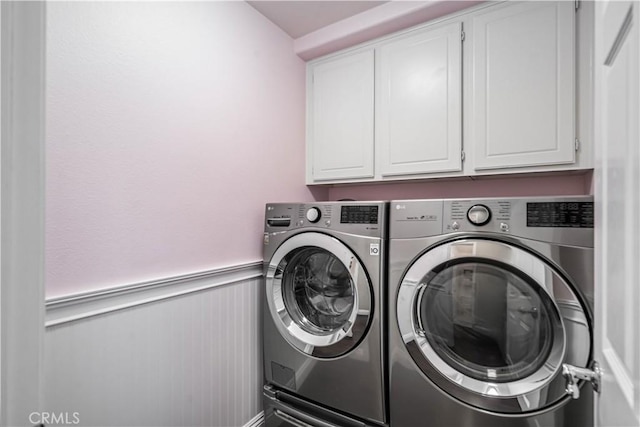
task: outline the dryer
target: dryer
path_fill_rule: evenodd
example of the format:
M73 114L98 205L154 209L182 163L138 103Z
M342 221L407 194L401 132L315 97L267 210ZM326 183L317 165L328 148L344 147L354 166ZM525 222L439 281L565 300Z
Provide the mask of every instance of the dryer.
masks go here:
M391 201L389 247L390 421L394 427L434 426L549 427L592 426L592 392L573 376L577 368L590 368L592 361L593 231L593 201L591 197L555 197L447 200Z
M308 204L270 204L266 205L264 241L264 357L266 425L381 425L387 422L385 357L383 334L383 312L387 219L388 202L332 202Z

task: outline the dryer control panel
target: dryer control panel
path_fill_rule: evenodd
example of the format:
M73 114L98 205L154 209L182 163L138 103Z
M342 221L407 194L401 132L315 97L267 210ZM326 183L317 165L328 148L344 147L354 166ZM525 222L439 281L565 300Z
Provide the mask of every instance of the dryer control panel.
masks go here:
M474 231L480 229L484 231L506 232L510 231L512 210L512 202L508 200L444 200L444 206L445 232L450 231Z
M593 247L594 210L592 196L549 197L477 199L397 200L390 203L390 238L412 238L436 236L454 233L487 233L507 235L551 242L560 242L580 246Z
M526 213L527 217L527 227L550 227L573 228L594 228L594 206L593 202L582 202L576 201L574 202L531 202L527 203Z

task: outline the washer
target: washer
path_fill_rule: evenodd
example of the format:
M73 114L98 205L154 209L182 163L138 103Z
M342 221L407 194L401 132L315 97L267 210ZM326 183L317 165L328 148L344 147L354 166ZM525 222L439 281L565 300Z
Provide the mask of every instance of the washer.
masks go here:
M390 206L389 247L390 422L393 427L418 426L499 426L520 427L593 426L592 386L586 387L569 374L577 368L590 368L592 360L593 248L593 201L591 197L392 201Z
M387 422L385 361L383 334L383 280L386 276L385 259L388 202L333 202L312 204L267 204L264 243L265 296L264 301L264 336L265 410L267 426L308 424L315 425L379 425Z

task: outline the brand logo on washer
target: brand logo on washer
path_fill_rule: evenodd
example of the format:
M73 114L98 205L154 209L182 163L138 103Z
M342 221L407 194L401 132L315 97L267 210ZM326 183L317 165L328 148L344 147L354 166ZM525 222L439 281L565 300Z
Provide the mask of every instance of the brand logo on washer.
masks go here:
M370 255L373 256L379 256L380 250L380 245L377 243L371 243L370 246Z
M435 215L424 214L422 215L408 216L406 217L406 221L437 221L439 216Z

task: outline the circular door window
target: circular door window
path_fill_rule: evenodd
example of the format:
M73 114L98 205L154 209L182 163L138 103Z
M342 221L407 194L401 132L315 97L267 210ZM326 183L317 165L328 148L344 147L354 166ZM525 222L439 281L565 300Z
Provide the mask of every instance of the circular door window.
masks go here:
M343 327L349 322L354 309L356 297L356 290L346 266L337 258L327 250L317 247L304 247L290 253L279 263L283 266L282 277L282 291L287 312L292 316L293 320L310 333L322 335L330 334Z
M409 267L400 283L396 303L398 326L410 355L425 375L446 392L471 405L495 412L516 413L534 411L565 398L565 381L561 374L562 363L586 366L590 351L573 351L581 346L585 336L590 337L589 322L578 298L572 288L556 270L541 258L516 246L499 241L467 238L447 242L428 250Z
M360 262L350 249L337 239L320 233L309 232L296 235L284 242L275 252L269 264L266 276L266 295L269 309L276 326L282 335L292 346L306 354L322 358L336 357L348 352L356 346L364 335L371 319L372 298L369 281Z
M529 376L536 372L546 363L554 341L554 330L561 327L560 320L550 298L529 278L512 272L508 266L484 260L463 261L443 263L424 276L421 282L424 286L416 303L418 327L440 359L459 372L477 380L501 383L515 381Z

